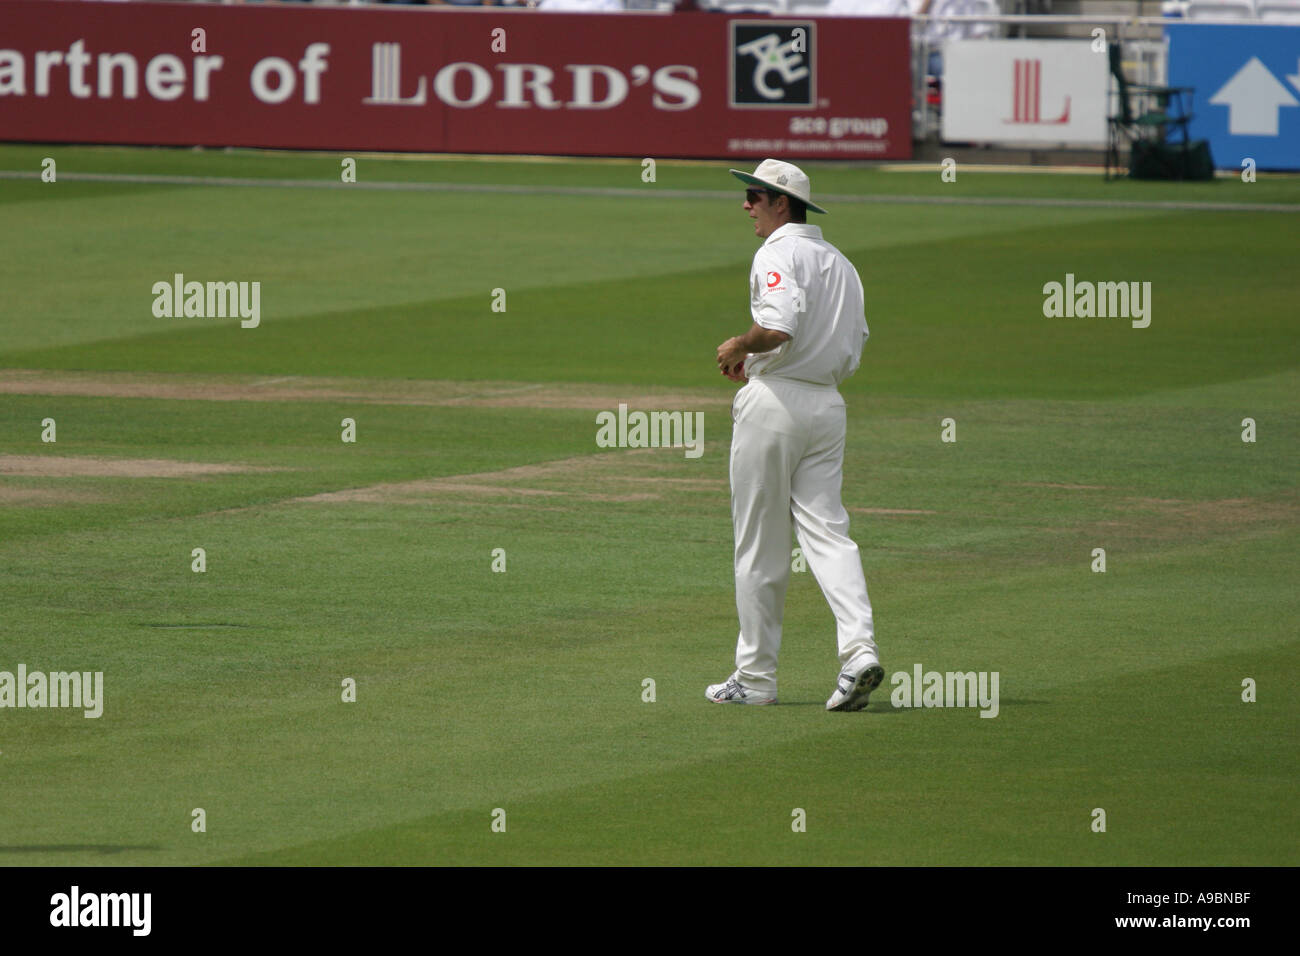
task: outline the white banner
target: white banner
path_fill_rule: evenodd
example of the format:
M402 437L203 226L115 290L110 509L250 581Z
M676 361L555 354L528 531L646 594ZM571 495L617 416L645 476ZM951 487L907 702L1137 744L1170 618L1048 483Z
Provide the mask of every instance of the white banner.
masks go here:
M944 46L942 122L942 136L945 141L1063 143L1094 146L1105 145L1107 137L1108 54L1094 51L1090 40L950 40Z

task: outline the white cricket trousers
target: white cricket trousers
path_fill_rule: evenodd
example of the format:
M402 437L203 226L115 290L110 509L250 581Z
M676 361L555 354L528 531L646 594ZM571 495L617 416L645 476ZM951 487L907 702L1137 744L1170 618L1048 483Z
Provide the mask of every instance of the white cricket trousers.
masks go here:
M791 521L800 548L836 619L840 667L855 672L880 661L874 639L872 612L858 548L848 535L849 521L841 500L842 470L846 428L846 404L836 389L759 376L740 389L733 402L733 434L730 463L731 498L735 543L735 586L740 629L736 653L736 675L746 687L775 697L785 596L791 569Z

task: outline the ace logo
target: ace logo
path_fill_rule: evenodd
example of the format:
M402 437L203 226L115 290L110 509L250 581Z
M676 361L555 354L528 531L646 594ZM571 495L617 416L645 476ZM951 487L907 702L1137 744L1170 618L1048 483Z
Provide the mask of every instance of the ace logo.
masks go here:
M729 105L734 108L807 108L816 106L816 60L815 23L811 21L755 21L737 20L730 23L731 80Z

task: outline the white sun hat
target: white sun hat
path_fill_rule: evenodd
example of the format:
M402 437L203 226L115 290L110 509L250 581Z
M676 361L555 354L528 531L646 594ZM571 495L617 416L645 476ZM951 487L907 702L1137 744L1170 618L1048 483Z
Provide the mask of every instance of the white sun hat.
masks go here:
M730 169L731 173L747 184L762 187L801 200L813 212L826 214L826 210L811 201L810 182L808 177L799 167L783 161L772 159L765 159L752 174L735 169Z

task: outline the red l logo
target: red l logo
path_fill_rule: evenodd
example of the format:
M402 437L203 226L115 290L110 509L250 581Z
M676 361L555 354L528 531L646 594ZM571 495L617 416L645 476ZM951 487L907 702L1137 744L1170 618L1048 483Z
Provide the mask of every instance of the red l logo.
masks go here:
M1013 86L1012 97L1013 115L1011 119L1004 119L1004 123L1017 124L1061 125L1069 122L1070 108L1070 97L1066 95L1063 113L1055 120L1041 120L1041 83L1042 63L1041 59L1015 59L1013 66Z

